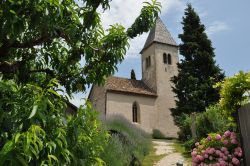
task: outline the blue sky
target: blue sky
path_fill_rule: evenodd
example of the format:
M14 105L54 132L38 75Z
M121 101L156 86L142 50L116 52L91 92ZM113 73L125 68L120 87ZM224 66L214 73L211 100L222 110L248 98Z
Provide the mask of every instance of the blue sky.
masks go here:
M249 17L250 17L250 0L239 0L241 1L232 0L159 0L162 4L162 11L160 16L170 32L172 36L178 44L181 42L178 38L178 34L182 33L182 25L181 23L185 8L187 3L191 3L201 19L201 22L205 25L208 36L212 43L215 50L217 64L225 71L226 75L229 76L233 75L241 70L246 71L250 70L250 25ZM120 23L126 27L129 27L139 13L143 0L112 0L110 11L102 13L102 21L105 28L106 28L111 24ZM130 48L128 51L124 61L118 65L118 70L115 76L125 77L129 78L131 69L134 69L136 73L137 79L141 79L141 70L140 55L139 53L143 46L148 34L145 34L130 41ZM72 101L77 106L84 102L79 98L84 98L88 93L83 94L77 94Z

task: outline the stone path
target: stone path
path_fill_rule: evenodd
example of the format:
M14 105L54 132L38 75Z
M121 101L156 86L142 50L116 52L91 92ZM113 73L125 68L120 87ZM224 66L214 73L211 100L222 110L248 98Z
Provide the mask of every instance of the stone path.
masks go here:
M155 145L156 150L156 154L159 155L165 154L166 156L159 161L159 162L154 165L157 166L176 166L177 161L178 162L182 162L184 166L189 166L189 164L185 163L184 160L185 160L183 156L179 153L175 152L175 151L172 145L173 145L173 141L169 140L154 140L153 142Z

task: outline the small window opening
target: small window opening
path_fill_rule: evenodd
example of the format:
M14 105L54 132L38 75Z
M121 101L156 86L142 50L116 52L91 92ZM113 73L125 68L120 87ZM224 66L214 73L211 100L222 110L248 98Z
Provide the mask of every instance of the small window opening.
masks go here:
M151 60L150 56L146 58L146 68L150 67L151 65Z
M166 64L167 64L167 54L165 52L163 55L163 63Z
M172 64L171 54L168 54L168 59L167 60L168 64Z
M134 102L132 108L132 118L133 122L138 122L138 110L136 102Z

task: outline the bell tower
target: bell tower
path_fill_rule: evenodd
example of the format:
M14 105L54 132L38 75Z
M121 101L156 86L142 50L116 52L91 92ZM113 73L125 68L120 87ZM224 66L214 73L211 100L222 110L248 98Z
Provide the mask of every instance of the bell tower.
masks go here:
M155 26L151 30L143 48L141 52L142 74L142 81L149 87L157 93L157 97L155 105L156 109L155 116L155 120L154 124L156 129L160 129L160 131L168 137L177 137L177 133L178 129L175 125L171 113L170 109L175 107L175 95L172 91L172 87L171 78L178 73L177 64L179 59L178 56L178 47L176 43L160 18L157 18Z

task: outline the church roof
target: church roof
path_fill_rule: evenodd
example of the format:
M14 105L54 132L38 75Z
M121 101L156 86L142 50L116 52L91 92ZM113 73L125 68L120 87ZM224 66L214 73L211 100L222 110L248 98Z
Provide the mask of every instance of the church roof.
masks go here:
M170 33L167 29L166 27L160 18L157 18L155 25L151 30L146 41L144 46L141 52L145 50L147 48L153 43L155 42L165 44L176 46L178 45L172 37Z
M134 80L125 78L115 77L111 76L113 77L108 77L107 81L106 79L105 87L107 91L119 92L124 93L129 93L142 95L153 96L157 96L155 92L148 87L143 81L139 80Z

